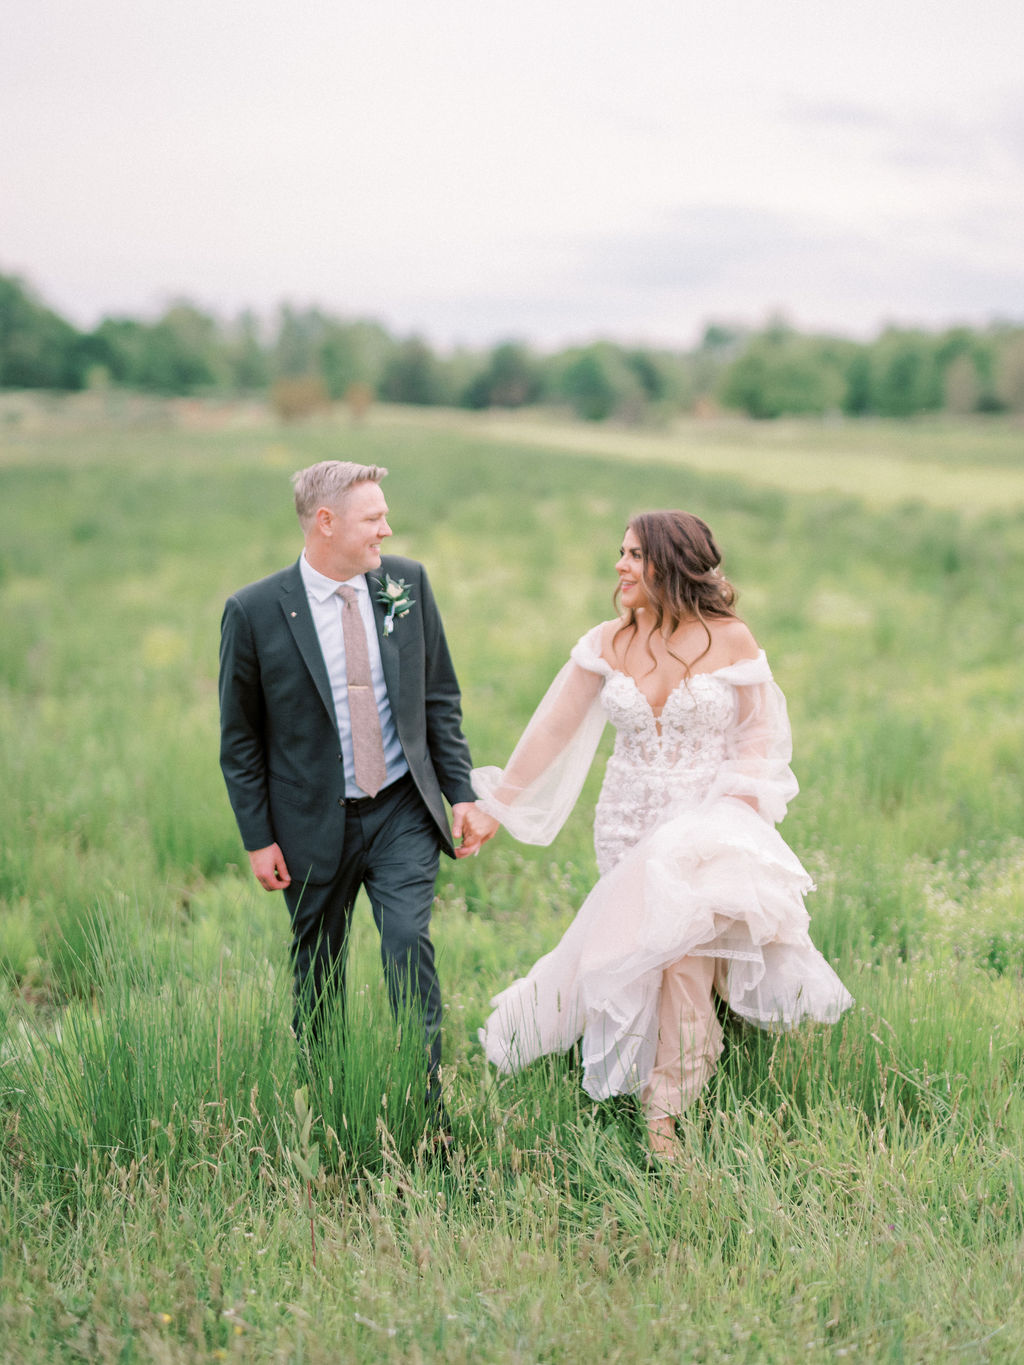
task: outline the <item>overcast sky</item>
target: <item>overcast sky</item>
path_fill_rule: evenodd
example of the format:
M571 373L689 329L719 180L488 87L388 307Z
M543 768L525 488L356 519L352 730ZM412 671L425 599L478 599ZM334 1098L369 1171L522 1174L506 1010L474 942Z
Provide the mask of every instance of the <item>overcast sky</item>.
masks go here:
M85 326L112 312L151 316L176 295L227 316L248 305L268 315L282 300L380 320L396 333L419 331L440 346L519 337L547 347L597 336L689 346L710 319L756 323L781 310L797 325L868 337L889 321L927 325L1024 318L1024 7L1020 0L700 0L359 0L5 0L0 48L0 271L23 274L53 307Z

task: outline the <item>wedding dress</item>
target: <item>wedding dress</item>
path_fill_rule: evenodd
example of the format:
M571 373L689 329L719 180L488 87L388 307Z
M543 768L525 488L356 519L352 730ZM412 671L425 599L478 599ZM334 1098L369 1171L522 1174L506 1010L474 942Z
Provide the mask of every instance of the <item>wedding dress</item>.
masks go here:
M600 878L556 947L492 1001L493 1010L479 1034L489 1060L503 1072L515 1071L544 1053L565 1051L582 1037L583 1086L594 1099L643 1091L655 1062L661 977L668 966L688 956L716 958L715 989L737 1015L765 1029L789 1028L804 1018L834 1022L853 1000L810 939L803 897L814 883L774 827L799 788L790 767L791 737L784 700L764 655L682 680L657 716L632 677L614 669L601 655L601 625L580 639L535 713L505 768L476 768L472 777L483 807L524 843L550 844L576 802L608 719L617 731L596 811L594 837Z

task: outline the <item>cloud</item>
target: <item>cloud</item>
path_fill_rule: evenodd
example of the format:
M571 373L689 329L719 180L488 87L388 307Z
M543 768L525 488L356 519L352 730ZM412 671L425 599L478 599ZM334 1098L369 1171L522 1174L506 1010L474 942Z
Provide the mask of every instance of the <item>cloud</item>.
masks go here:
M741 271L769 258L779 260L796 254L815 240L812 227L802 218L742 204L724 205L699 205L675 211L664 223L648 232L621 236L611 242L594 241L582 247L580 276L582 284L614 283L625 289L646 291L654 289L681 290L724 283Z
M958 320L983 321L990 316L1024 316L1024 259L1009 249L1012 236L997 218L986 222L969 216L951 226L910 219L884 229L845 228L821 219L736 204L683 210L648 232L580 244L578 269L568 286L573 297L586 299L589 318L607 318L636 338L673 342L692 337L706 320L723 317L754 323L781 309L801 325L866 336L885 321L939 325Z
M684 345L710 316L755 320L773 308L830 328L862 331L910 310L936 324L950 314L1022 313L1018 243L1024 239L1024 112L1018 75L1024 8L1007 0L983 0L981 9L925 0L871 0L843 10L783 0L772 6L686 6L654 0L630 12L569 0L558 6L528 0L514 13L461 0L284 11L267 0L185 1L150 16L128 0L43 0L24 9L0 54L0 202L6 268L22 270L53 303L87 325L109 310L148 311L176 292L226 314L249 304L266 313L285 297L423 332L438 344L520 335L548 345L597 334L660 338Z
M848 102L788 100L781 114L784 120L811 138L818 137L830 140L837 152L862 150L901 170L926 172L952 170L970 175L981 174L995 162L1005 161L1024 168L1024 102L1019 99L999 101L995 108L954 108L920 111Z

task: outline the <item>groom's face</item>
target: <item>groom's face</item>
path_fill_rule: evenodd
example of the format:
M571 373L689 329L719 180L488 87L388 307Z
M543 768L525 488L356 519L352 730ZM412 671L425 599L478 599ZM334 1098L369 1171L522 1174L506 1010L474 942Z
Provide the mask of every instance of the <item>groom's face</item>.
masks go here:
M381 562L380 548L382 541L391 536L392 532L387 520L388 504L378 483L367 481L355 485L342 499L338 506L329 511L331 573L341 581L378 568Z

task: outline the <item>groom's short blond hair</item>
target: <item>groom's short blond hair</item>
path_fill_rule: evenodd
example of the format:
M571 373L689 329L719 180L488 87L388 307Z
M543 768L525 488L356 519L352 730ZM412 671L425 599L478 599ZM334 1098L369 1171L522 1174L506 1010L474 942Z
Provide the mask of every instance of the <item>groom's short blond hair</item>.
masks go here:
M378 483L389 473L386 468L374 465L363 465L347 461L325 460L296 472L292 477L296 511L302 527L306 529L312 521L318 508L322 506L337 508L347 493L358 484L366 482Z

